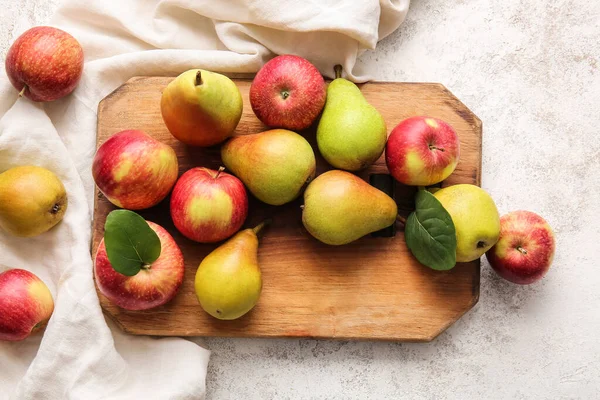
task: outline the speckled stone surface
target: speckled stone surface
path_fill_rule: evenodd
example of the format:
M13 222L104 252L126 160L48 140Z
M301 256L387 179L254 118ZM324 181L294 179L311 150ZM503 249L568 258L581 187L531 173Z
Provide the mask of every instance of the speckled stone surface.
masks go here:
M480 304L431 344L413 344L296 340L251 340L211 339L205 343L213 352L207 379L208 399L463 399L600 399L600 276L598 246L600 235L600 2L584 0L566 0L555 2L540 0L458 0L454 1L414 0L406 22L398 31L380 43L378 49L362 55L359 67L377 80L432 81L443 83L481 118L484 127L483 146L483 187L493 195L501 212L525 208L542 214L554 228L557 235L557 252L553 268L542 282L525 288L501 281L483 262ZM57 0L1 0L0 5L0 46L3 58L19 27L45 23L57 5Z

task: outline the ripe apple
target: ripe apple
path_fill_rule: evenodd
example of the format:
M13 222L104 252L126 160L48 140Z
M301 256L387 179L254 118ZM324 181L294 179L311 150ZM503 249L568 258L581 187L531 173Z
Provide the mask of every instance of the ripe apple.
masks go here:
M206 168L196 167L185 172L175 185L171 198L171 216L176 227L183 235L192 240L203 243L217 242L228 238L240 229L246 219L248 211L248 202L246 190L242 182L234 176L224 172L222 168L217 171Z
M15 88L23 95L34 101L43 102L56 100L67 95L73 91L81 78L83 67L83 51L78 41L72 36L66 32L56 28L45 26L38 26L30 29L22 34L13 44L8 51L5 62L5 68L10 81Z
M47 323L54 310L54 303L49 288L35 275L28 271L20 269L10 269L0 274L0 340L17 341L24 339Z
M390 174L401 183L414 186L429 186L440 182L447 178L454 170L458 162L460 150L459 139L454 129L448 124L440 119L422 116L409 118L399 123L391 132L386 147L386 161Z
M513 283L524 285L533 283L542 278L550 268L555 253L555 240L553 232L548 223L539 215L529 211L519 210L503 215L500 220L501 227L499 241L485 255L492 267L500 276Z
M148 208L157 204L166 197L177 180L178 172L178 163L176 154L171 147L157 140L138 130L126 130L115 134L100 146L93 161L92 171L93 177L99 189L111 203L119 207L132 210L138 210Z
M184 259L181 251L171 235L160 225L147 221L148 225L158 235L161 246L160 256L150 265L145 265L135 276L126 276L114 270L109 261L103 239L98 248L95 259L94 270L95 281L101 293L118 306L128 310L145 310L165 304L175 296L182 283L184 275Z
M166 126L172 135L182 142L192 146L212 146L222 142L233 134L241 118L243 107L243 102L241 94L235 83L224 75L209 71L197 69L192 69L181 74L168 84L161 97L161 113Z
M300 130L308 128L319 115L325 105L326 97L326 86L323 78L318 69L306 59L293 55L282 55L274 58L265 64L256 75L252 83L249 96L252 109L258 118L266 125L270 127Z

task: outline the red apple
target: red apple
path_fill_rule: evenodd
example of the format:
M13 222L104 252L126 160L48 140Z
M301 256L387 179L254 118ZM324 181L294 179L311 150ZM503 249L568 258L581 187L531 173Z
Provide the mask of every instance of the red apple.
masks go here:
M44 26L31 28L21 35L13 44L8 51L5 62L5 68L10 81L15 88L23 95L34 101L52 101L68 95L75 89L81 77L83 69L83 51L78 41L72 36L66 32L56 28Z
M150 265L143 267L135 276L126 276L114 270L109 261L103 239L98 248L95 260L94 271L95 280L100 292L119 307L129 310L144 310L156 307L164 304L171 300L176 294L183 281L184 273L184 259L181 251L171 235L160 225L147 221L151 229L155 231L159 238L161 246L161 252L159 258Z
M500 236L498 242L486 253L486 257L494 270L502 277L511 282L523 285L530 284L539 280L546 274L550 267L554 256L555 248L555 240L553 232L548 223L539 215L529 211L519 210L503 215L500 219Z
M247 193L243 184L238 178L225 172L221 169L217 171L206 168L195 167L183 174L176 184L171 197L171 216L176 227L183 235L192 240L203 243L217 242L228 238L239 230L247 217L248 209Z
M264 124L270 127L300 130L308 128L316 119L324 107L326 98L326 86L323 78L318 69L304 58L293 55L282 55L274 58L265 64L255 76L250 89L250 103L255 114Z
M447 178L454 170L458 162L460 151L459 139L454 129L448 123L436 118L420 116L406 119L398 124L392 131L388 139L386 147L386 161L390 174L398 181L406 185L421 186L429 186L440 182Z
M54 304L52 296L47 286L35 275L28 271L20 269L11 269L0 274L0 340L17 341L24 339L47 323L54 310Z
M100 146L93 161L92 171L93 177L99 189L111 203L119 207L132 210L138 210L148 208L157 204L166 197L177 180L178 170L177 156L171 147L157 140L138 130L124 130L112 136Z

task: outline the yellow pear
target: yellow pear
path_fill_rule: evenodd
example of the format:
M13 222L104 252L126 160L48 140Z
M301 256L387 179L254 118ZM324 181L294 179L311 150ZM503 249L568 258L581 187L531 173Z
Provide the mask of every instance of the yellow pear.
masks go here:
M262 279L257 256L259 242L257 235L266 223L262 223L253 229L242 230L222 245L218 247L205 257L199 266L195 278L195 289L197 297L203 309L209 314L217 319L228 320L237 319L251 310L257 304L262 288Z
M310 183L304 194L304 204L302 216L303 225L312 236L324 243L331 245L341 245L349 243L371 233L390 226L395 223L397 216L397 206L393 199L385 193L370 185L360 178L348 172L337 170L331 170L322 174Z
M457 262L468 262L478 259L498 241L500 232L500 220L497 208L493 200L489 194L478 186L467 184L460 184L447 187L437 191L433 194L441 203L449 213L455 226L457 243L456 256Z
M65 188L59 178L52 172L44 168L35 166L21 166L12 168L0 174L0 228L15 236L24 237L31 237L46 232L61 221L66 211L68 202Z

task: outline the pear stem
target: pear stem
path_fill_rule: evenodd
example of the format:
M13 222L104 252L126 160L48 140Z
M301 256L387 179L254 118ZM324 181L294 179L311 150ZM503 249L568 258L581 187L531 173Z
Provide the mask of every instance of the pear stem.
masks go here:
M258 235L262 230L265 226L269 225L272 221L271 219L267 219L265 220L252 229L254 233Z
M201 84L203 83L202 81L201 70L198 70L196 75L195 84L197 86L203 85Z
M341 78L342 76L342 72L343 68L342 65L338 64L334 66L335 79Z
M24 85L22 89L19 93L18 95L19 97L23 97L25 92L27 88L27 85Z
M221 172L222 172L226 169L224 168L226 167L220 166L215 176L214 175L214 179L216 179L220 176Z

